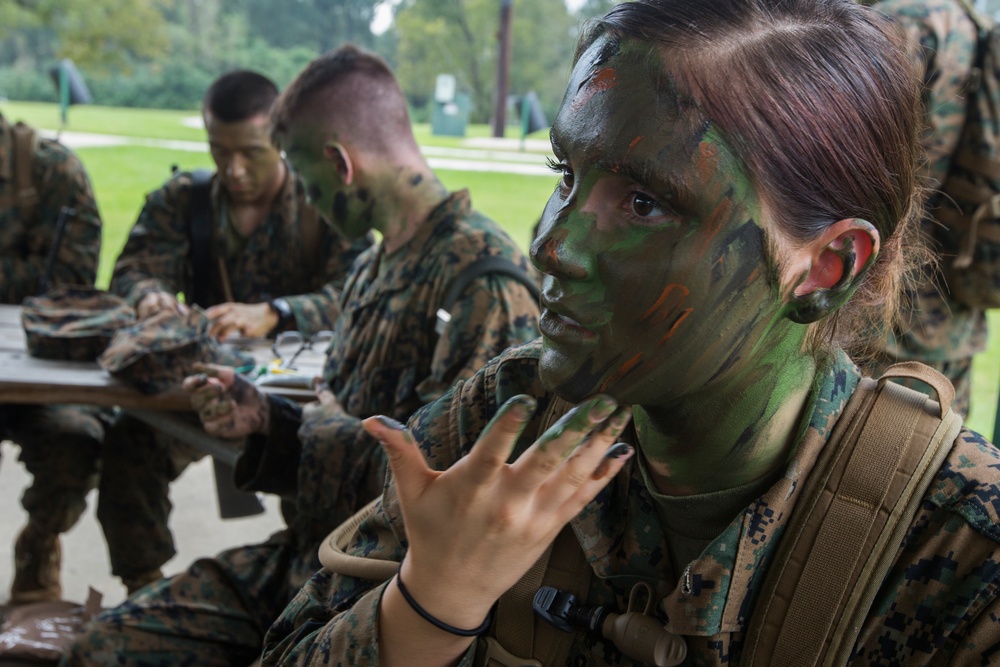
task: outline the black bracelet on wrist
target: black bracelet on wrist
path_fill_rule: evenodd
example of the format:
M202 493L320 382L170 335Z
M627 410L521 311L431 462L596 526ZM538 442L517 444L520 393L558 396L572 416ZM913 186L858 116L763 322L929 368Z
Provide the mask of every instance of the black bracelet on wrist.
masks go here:
M492 609L482 624L477 628L470 630L461 629L450 625L438 619L421 607L411 595L401 579L401 563L399 572L397 572L396 581L398 589L412 609L425 620L436 627L451 634L463 637L473 637L483 634L489 627L492 622L493 614Z

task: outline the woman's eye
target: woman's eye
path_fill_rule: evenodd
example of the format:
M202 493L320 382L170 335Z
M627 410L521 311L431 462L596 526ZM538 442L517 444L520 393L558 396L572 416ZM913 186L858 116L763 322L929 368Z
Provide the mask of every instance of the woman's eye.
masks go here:
M630 204L630 209L633 214L639 217L653 217L665 215L665 212L656 200L648 195L640 192L632 193Z
M547 162L548 168L561 176L560 186L566 189L572 189L574 182L574 174L572 169L564 162L557 162L548 157Z

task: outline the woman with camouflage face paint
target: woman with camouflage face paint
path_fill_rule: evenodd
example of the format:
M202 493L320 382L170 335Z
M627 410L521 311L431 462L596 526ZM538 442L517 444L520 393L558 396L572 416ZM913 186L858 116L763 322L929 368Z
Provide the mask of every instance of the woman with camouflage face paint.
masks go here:
M545 275L541 343L515 348L414 416L406 427L382 417L365 422L387 451L393 477L374 513L361 523L348 549L352 554L402 562L398 574L382 585L321 570L302 590L266 638L264 664L469 665L484 656L470 635L488 624L495 602L524 575L568 522L593 574L581 603L624 613L634 584L645 581L654 592L651 616L686 643L686 665L737 665L764 577L812 468L861 376L845 352L846 333L871 330L870 316L890 316L905 257L902 240L918 211L915 179L918 88L895 30L883 16L847 0L639 0L619 5L585 33L551 136L559 181L545 211L531 257ZM1000 565L997 451L977 434L963 430L933 482L859 635L851 660L856 664L976 664L1000 642L996 594ZM639 665L598 633L575 633L566 665Z

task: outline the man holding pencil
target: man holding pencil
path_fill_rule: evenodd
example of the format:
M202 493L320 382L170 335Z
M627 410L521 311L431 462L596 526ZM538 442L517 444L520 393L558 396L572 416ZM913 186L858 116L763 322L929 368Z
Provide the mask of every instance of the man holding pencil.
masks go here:
M339 312L339 293L354 258L372 243L370 236L350 243L309 205L302 182L270 141L269 109L279 93L274 83L256 72L241 70L222 75L206 91L202 112L216 172L178 172L158 190L149 194L115 267L110 288L134 306L140 319L167 309L182 311L194 303L205 309L215 336L273 336L280 331L297 329L306 337L331 327ZM190 463L203 455L125 415L108 431L102 455L104 459L98 513L108 544L113 573L122 579L130 593L160 576L160 568L175 552L168 525L168 485Z

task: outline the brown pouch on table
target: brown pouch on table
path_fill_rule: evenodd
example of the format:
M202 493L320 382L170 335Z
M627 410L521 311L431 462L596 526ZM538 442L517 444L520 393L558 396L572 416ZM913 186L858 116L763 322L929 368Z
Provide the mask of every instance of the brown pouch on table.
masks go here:
M193 364L200 362L238 367L254 364L253 358L221 344L209 332L210 321L200 309L193 306L185 316L172 311L162 311L129 327L119 329L114 335L110 344L98 360L99 364L113 375L129 382L145 394L155 394L179 388L184 378L192 373Z
M50 359L80 361L93 361L106 349L116 329L133 324L136 320L135 310L122 299L105 291L85 286L65 286L55 288L42 295L26 298L22 305L22 323L25 332L28 352L35 357Z
M67 601L40 602L12 607L5 612L0 627L0 666L55 664L66 651L71 643L82 630L84 625L101 610L101 594L92 588L84 605Z

